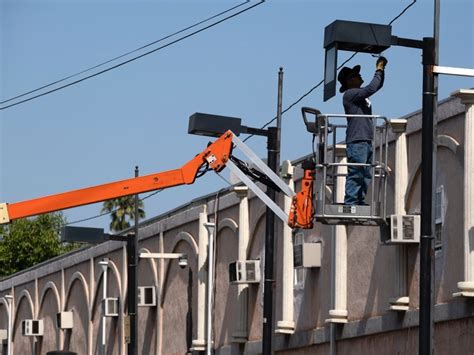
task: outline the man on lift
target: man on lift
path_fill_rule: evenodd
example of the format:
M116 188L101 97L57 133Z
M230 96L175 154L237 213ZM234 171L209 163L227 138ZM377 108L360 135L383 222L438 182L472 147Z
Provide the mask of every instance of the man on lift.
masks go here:
M376 71L372 80L366 87L360 87L364 83L360 74L361 65L357 65L352 68L347 67L343 67L339 73L338 80L341 84L340 92L344 93L343 98L344 109L346 114L355 115L372 115L372 110L371 103L368 98L382 88L384 81L384 72L387 61L385 57L378 57L376 64ZM346 151L348 163L354 163L371 164L373 152L373 122L371 118L363 117L347 117L346 145ZM370 166L349 166L346 179L344 205L365 205L365 197L371 178L371 170Z

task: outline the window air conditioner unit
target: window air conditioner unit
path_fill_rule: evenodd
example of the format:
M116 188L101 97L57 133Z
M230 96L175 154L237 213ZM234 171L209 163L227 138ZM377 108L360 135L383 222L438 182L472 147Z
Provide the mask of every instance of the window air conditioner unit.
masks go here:
M7 329L0 329L0 345L6 344L7 342L8 336Z
M381 238L383 244L395 244L418 243L420 242L420 215L391 215L389 222L389 228L381 229Z
M42 319L36 320L29 319L27 320L23 320L22 323L22 335L25 336L43 336L44 330L44 324Z
M259 283L261 278L260 275L260 260L247 260L245 261L236 261L229 264L229 280L231 284Z
M144 307L149 306L147 307L156 306L156 287L154 286L145 286L141 287L138 287L138 306Z
M73 312L71 311L63 311L65 312L61 312L57 313L56 323L58 328L61 329L72 329L73 327Z
M104 302L104 313L106 317L118 317L119 313L119 309L118 298L105 298L103 302Z
M311 243L303 243L294 245L294 268L312 268L321 267L321 242L313 242Z

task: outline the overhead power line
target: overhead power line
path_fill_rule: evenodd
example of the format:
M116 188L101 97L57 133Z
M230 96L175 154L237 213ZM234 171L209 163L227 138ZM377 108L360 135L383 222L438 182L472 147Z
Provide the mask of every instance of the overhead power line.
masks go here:
M119 209L115 209L113 210L108 212L104 212L93 216L78 220L73 221L68 223L66 223L66 225L70 225L79 223L94 219L107 215L111 214L117 211ZM161 189L156 191L155 191L140 199L140 201L143 201L163 191L163 189Z
M0 110L4 110L66 88L115 69L125 65L163 49L202 32L228 20L250 10L255 7L260 5L266 0L260 0L259 2L252 5L201 28L168 43L131 58L95 73L76 80L25 99L0 107ZM41 90L48 87L97 68L111 62L152 45L178 34L195 27L241 6L249 2L249 0L244 2L218 14L214 15L207 19L172 34L134 50L82 71L39 88L17 96L2 102L3 103L9 102L13 100Z
M50 83L29 91L10 98L0 102L0 105L28 95L41 90L52 86L95 69L127 56L134 53L170 38L175 36L188 30L198 26L235 9L242 6L249 1L246 1L228 9L182 29L166 36L137 48L98 64L78 72L57 80Z

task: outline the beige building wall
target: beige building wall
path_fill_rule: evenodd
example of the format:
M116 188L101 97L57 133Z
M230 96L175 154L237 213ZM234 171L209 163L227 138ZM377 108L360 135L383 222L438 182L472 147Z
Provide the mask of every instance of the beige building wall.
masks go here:
M182 207L142 223L139 229L139 247L142 252L184 253L188 255L188 268L180 268L175 260L140 259L138 267L138 286L157 286L158 303L156 307L138 307L139 353L150 354L183 354L190 351L193 341L197 339L197 326L204 316L198 310L199 285L206 281L199 278L198 258L199 242L199 212L207 211L209 220L217 214L214 305L212 310L214 346L220 354L258 353L261 349L263 284L249 284L247 301L248 339L240 338L234 342L233 334L239 319L238 286L229 284L228 265L239 258L239 196L230 188L225 191L197 199ZM5 295L13 295L13 354L42 354L55 349L68 349L79 354L98 354L102 316L103 271L98 261L109 259L107 274L107 296L119 298L120 317L107 318L106 327L107 354L126 354L124 318L127 311L127 276L126 251L122 242L108 242L84 248L41 264L0 281L0 329L6 329L8 316ZM338 354L417 353L419 259L418 244L406 246L406 270L409 310L405 312L389 311L390 299L398 293L397 248L381 245L379 227L348 226L347 230L346 281L347 323L336 325L335 346ZM441 228L442 242L436 250L435 318L437 322L435 344L437 353L473 353L474 347L472 337L466 335L474 331L472 307L467 299L453 296L458 290L457 283L464 280L465 256L463 235L464 195L464 145L465 105L457 98L453 97L439 102L437 187L442 187L445 205L445 214ZM281 354L329 354L330 329L326 321L333 306L331 298L332 227L316 223L315 228L304 232L305 242L317 241L322 243L321 267L299 272L290 300L293 305L295 329L292 335L279 334L275 336L275 352ZM405 209L409 215L420 212L421 111L407 115L408 186L405 199ZM249 242L246 259L264 259L265 205L249 192ZM282 295L282 224L276 231L275 302L275 324L283 318L281 302L289 302ZM388 182L387 203L389 215L394 212L395 138L392 134L388 161L391 171ZM44 337L26 337L21 335L21 322L26 319L44 319ZM73 330L58 330L54 321L58 311L73 311ZM298 166L295 172L296 190L302 173Z

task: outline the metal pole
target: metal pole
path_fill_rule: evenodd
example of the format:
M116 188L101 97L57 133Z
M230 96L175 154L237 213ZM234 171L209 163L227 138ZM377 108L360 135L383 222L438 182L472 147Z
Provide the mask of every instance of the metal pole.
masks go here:
M277 113L276 118L277 118L276 122L277 132L277 140L276 144L277 156L276 160L277 162L277 168L279 167L280 161L281 134L282 107L283 84L283 76L284 72L282 67L279 68L278 76L278 80Z
M433 261L434 252L433 243L433 221L434 167L434 161L433 157L436 152L435 137L434 138L436 124L434 121L435 100L436 96L433 68L435 61L435 44L433 38L423 38L423 92L422 115L422 162L421 168L422 172L421 181L421 230L420 253L420 303L419 338L419 355L431 355L433 351L433 343L434 325L432 312L433 304L433 291L432 287L434 266Z
M273 302L274 282L274 245L275 223L275 213L267 206L266 213L265 252L264 279L263 324L262 351L264 355L269 355L273 353L273 348L272 344L273 336L273 320L274 306ZM267 163L269 168L274 172L278 172L280 156L281 134L282 101L283 83L283 68L280 67L278 75L277 121L277 127L268 127L267 146ZM276 191L269 187L267 187L266 195L274 202L276 202Z
M136 355L138 352L138 345L137 341L138 337L137 316L137 291L138 287L137 278L137 268L138 252L137 248L138 230L138 223L139 219L138 212L138 193L134 197L134 233L129 233L127 240L128 277L128 311L130 323L130 343L128 343L127 349L129 355ZM137 165L135 168L135 177L139 177L139 170Z
M273 308L274 264L274 249L275 215L273 211L267 206L266 213L265 246L264 284L263 317L263 355L272 355L273 318ZM268 165L273 171L277 170L277 127L268 127L268 134L267 148L268 152ZM272 188L268 187L266 193L272 201L276 201L276 193Z
M215 223L203 223L206 228L209 236L208 253L208 264L207 297L207 310L206 343L206 354L211 355L213 347L212 340L212 310L214 282L214 237Z

